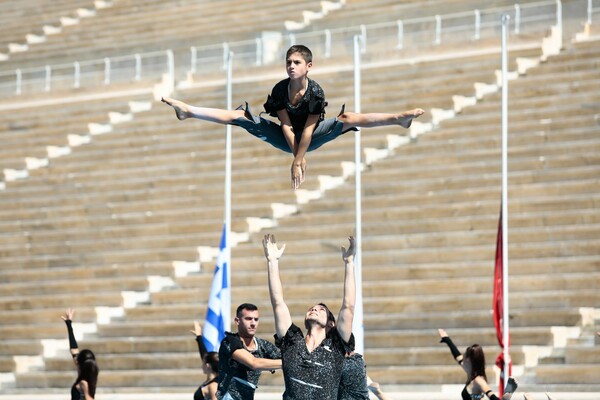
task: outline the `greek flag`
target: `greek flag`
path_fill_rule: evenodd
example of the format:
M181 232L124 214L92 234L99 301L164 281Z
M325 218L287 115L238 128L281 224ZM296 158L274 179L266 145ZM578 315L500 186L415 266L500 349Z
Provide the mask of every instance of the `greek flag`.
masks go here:
M207 314L203 330L203 340L208 352L214 351L218 352L221 340L225 337L225 331L230 330L230 306L231 302L230 295L230 264L228 258L226 242L226 227L224 226L218 255L209 298Z

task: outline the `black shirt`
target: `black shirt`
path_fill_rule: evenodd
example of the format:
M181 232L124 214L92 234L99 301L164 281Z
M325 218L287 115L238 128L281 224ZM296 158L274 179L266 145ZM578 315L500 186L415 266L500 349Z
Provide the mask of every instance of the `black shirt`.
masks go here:
M222 399L228 392L235 400L250 400L254 399L254 392L258 382L261 372L260 370L253 370L239 363L232 358L232 354L239 349L244 349L242 341L237 333L226 332L225 337L220 344L219 353L219 365L217 399ZM277 359L281 358L280 350L272 343L260 338L255 338L256 342L256 350L251 352L257 358Z
M355 353L345 358L342 371L338 396L338 400L369 400L369 395L366 374L366 368L362 354Z
M277 111L286 109L291 121L296 140L299 141L307 120L309 114L319 114L319 122L323 121L325 116L325 108L327 104L323 90L316 81L309 79L307 89L301 100L296 105L292 105L289 100L289 89L290 78L278 82L273 88L271 94L264 105L265 111L273 117L277 117Z
M331 400L337 400L338 388L340 382L345 355L346 348L343 340L336 329L332 329L320 345L311 352L309 352L301 329L292 324L281 342L282 364L285 383L285 391L283 395L283 400L304 400L308 399Z

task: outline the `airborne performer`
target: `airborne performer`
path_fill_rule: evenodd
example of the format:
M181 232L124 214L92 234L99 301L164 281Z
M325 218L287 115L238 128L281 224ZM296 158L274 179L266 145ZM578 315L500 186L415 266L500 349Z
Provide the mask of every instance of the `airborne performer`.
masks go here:
M224 124L240 126L253 135L281 150L292 154L294 158L291 168L292 187L297 190L304 181L306 169L305 155L348 131L361 127L371 127L395 125L409 128L413 120L425 112L419 108L397 114L375 113L362 113L344 112L344 106L335 118L325 118L325 108L328 104L323 90L317 82L307 77L312 67L312 52L304 45L294 45L288 49L286 56L286 69L288 77L275 85L264 106L266 113L279 119L280 124L252 114L247 104L234 110L229 110L192 106L172 98L163 98L162 101L174 108L178 119L194 118Z

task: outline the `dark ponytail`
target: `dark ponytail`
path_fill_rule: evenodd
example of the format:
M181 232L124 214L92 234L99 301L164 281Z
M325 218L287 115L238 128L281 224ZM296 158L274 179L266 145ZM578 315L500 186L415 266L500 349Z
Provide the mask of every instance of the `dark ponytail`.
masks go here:
M77 355L78 373L76 384L84 380L88 383L88 387L89 393L92 397L95 397L97 382L99 371L98 365L97 365L94 353L90 350L84 349Z

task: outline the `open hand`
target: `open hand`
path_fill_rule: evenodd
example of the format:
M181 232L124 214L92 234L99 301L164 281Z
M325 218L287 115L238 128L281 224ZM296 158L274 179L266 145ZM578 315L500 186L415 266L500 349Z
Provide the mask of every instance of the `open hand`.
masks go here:
M448 335L444 329L438 329L438 331L440 335L441 338L448 337Z
M356 253L355 243L355 239L352 235L348 237L349 242L349 246L347 250L342 245L341 249L342 255L342 259L346 262L352 262L354 261L354 257Z
M304 172L303 168L302 163L299 164L294 161L292 164L291 169L291 174L292 188L295 190L299 188L301 184L304 180Z
M194 329L189 331L197 337L202 335L202 329L199 322L198 321L194 321Z
M279 249L276 242L275 236L271 234L266 234L263 239L263 247L265 255L268 261L274 261L279 259L282 255L285 249L285 243Z
M70 308L66 310L64 315L61 316L61 318L65 321L70 320L68 321L72 321L74 313L74 310Z
M301 167L302 173L300 183L301 184L304 182L306 174L306 171L307 163L305 159L303 159L301 163Z

